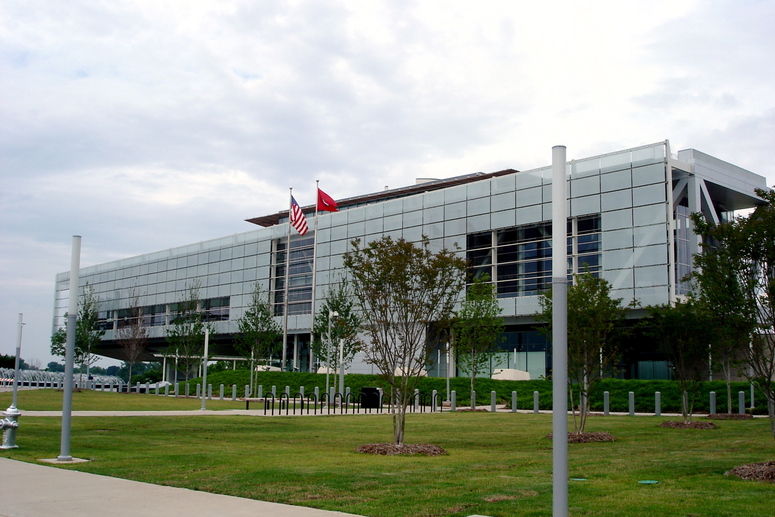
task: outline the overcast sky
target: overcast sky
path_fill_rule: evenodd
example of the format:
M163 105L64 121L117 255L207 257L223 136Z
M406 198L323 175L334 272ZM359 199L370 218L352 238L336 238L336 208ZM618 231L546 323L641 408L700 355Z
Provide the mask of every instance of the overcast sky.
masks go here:
M48 363L55 274L69 270L72 234L83 235L81 267L254 229L245 219L287 209L289 186L301 205L314 203L315 178L336 199L414 183L415 177L443 177L513 168L522 170L551 164L551 146L566 145L569 160L669 139L674 152L690 146L765 176L775 186L775 30L775 1L480 1L285 1L3 0L0 9L0 353L15 353L18 313L24 313L22 358Z

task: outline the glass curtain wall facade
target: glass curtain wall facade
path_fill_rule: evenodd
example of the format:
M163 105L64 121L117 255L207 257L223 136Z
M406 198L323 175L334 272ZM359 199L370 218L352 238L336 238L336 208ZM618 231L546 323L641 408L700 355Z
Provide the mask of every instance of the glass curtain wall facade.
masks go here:
M163 354L166 327L191 285L200 284L201 308L217 326L219 353L235 354L230 344L256 281L269 294L278 323L283 324L286 301L288 310L288 368L315 369L308 350L313 295L319 305L329 286L343 275L343 254L350 249L352 238L366 242L388 236L419 242L424 234L433 249L455 249L470 260L472 274L488 274L495 285L507 328L500 366L528 370L533 378L547 373L551 349L535 332L533 315L539 310L538 295L549 287L551 272L551 167L519 172L466 177L452 186L429 184L426 190L402 194L399 189L377 200L377 194L340 202L340 212L320 214L317 229L302 237L292 231L289 247L287 220L249 232L84 268L81 272L81 286L88 282L98 298L105 332L102 354L118 358L121 353L116 343L116 329L132 318L131 292L136 292L152 339L152 354ZM725 199L746 200L731 208L754 206L753 187L765 187L764 178L695 151L674 157L667 141L608 154L572 161L568 165L568 274L581 273L586 269L612 283L612 295L627 304L636 299L642 306L666 303L684 291L680 281L686 273L696 244L686 225L688 212L704 207L716 212L732 207ZM69 273L57 274L53 327L63 326L67 306ZM357 357L351 373L372 373L372 368ZM703 190L702 177L715 182ZM736 197L721 194L734 191Z

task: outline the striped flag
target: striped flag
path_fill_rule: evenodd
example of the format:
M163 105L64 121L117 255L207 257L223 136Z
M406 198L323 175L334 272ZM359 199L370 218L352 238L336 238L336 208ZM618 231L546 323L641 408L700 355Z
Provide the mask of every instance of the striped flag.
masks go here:
M299 205L295 200L293 196L291 196L291 206L289 218L291 225L297 230L299 234L303 236L307 233L309 228L304 215Z

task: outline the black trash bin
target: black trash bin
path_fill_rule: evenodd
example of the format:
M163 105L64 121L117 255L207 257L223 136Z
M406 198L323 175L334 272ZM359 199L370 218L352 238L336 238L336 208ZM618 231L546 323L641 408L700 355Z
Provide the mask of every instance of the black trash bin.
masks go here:
M378 409L380 406L380 396L379 389L375 387L362 387L360 397L361 407L367 409Z

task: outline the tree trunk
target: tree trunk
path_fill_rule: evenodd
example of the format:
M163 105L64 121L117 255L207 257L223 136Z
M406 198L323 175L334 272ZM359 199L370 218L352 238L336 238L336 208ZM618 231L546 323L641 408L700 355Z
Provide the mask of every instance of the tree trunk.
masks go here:
M733 413L732 404L731 376L731 365L729 361L725 361L723 366L726 384L727 392L727 413Z
M766 401L768 408L768 412L771 429L772 435L775 440L775 394L771 391L767 394Z
M403 445L405 424L406 404L403 394L393 395L393 416L394 438L394 443L397 445Z

